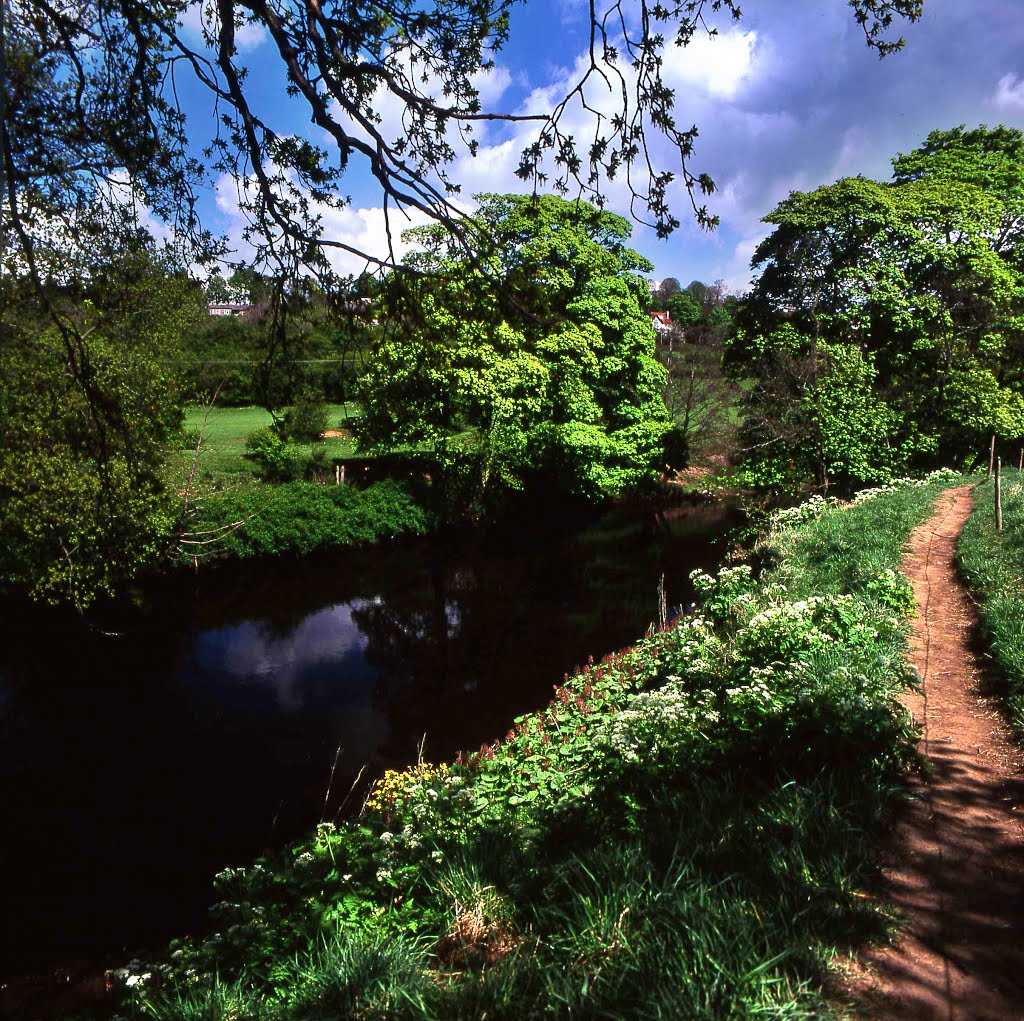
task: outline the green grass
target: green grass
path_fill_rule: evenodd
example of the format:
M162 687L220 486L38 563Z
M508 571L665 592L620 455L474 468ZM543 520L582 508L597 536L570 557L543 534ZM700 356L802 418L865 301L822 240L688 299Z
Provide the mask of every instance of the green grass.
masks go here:
M1012 469L1004 470L1002 482L1004 530L996 531L994 508L994 483L988 480L974 489L975 507L960 537L958 556L961 569L979 608L983 637L992 654L996 676L1003 686L1008 714L1019 738L1024 737L1024 475Z
M389 774L359 817L320 829L313 839L246 870L228 870L217 879L221 898L210 937L179 949L125 1005L125 1016L160 1021L240 1017L269 1021L314 1021L353 1017L376 1019L705 1019L824 1018L839 1010L823 991L834 959L888 930L886 913L861 892L875 872L874 844L913 753L913 724L894 696L909 675L904 661L908 583L896 570L910 529L925 517L947 479L878 495L852 507L816 505L773 527L761 550L771 565L758 582L742 567L697 581L704 598L703 616L661 631L565 680L549 707L518 719L505 738L448 766Z
M210 478L236 482L246 479L252 475L252 465L245 457L245 438L251 433L272 424L272 417L266 409L259 407L225 408L214 407L207 410L201 407L191 407L187 409L184 427L187 432L203 432L203 441L199 459L199 471ZM344 429L349 417L356 413L358 406L351 403L345 405L329 404L329 429ZM328 459L352 455L353 450L352 440L343 438L330 438L317 445L324 448ZM184 478L191 467L192 450L176 451L174 470L174 478ZM308 455L313 445L302 445L301 449Z
M799 528L787 530L769 539L767 546L776 564L772 572L773 580L787 585L791 595L802 597L817 593L847 593L866 596L871 581L884 571L899 569L903 548L912 528L923 519L940 490L971 481L967 476L948 476L926 485L900 489L898 498L876 497L848 507L840 507L813 517Z

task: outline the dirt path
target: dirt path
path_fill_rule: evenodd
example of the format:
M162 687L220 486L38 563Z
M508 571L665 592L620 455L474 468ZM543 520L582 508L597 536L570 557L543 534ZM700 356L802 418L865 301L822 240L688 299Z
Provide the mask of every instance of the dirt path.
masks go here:
M873 951L866 959L870 974L860 999L866 1014L883 1021L1011 1021L1024 1019L1024 786L1020 749L1010 742L1006 728L987 693L973 644L977 618L954 564L956 541L972 506L969 487L944 493L931 519L914 531L903 566L913 584L921 615L915 620L911 656L923 679L923 694L908 696L907 705L925 728L921 747L930 764L930 776L914 781L919 796L905 810L891 840L884 893L909 923L896 946Z

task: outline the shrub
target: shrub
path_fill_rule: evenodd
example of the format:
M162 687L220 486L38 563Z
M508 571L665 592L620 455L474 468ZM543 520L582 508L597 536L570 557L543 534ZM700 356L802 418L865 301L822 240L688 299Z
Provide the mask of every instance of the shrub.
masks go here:
M329 409L324 397L309 390L304 390L298 397L292 407L287 410L279 425L280 436L286 441L297 443L307 443L319 441L328 427Z
M201 435L201 430L194 428L183 428L177 438L177 445L179 449L194 452L200 443Z
M300 451L286 443L274 427L268 426L250 433L245 440L246 454L258 467L261 477L267 481L278 482L290 482L300 477L304 470L304 459Z
M324 485L295 481L269 487L256 487L204 500L198 529L212 529L239 521L243 522L239 527L225 535L214 551L215 556L241 558L288 553L306 553L335 546L370 542L407 534L421 534L427 530L429 520L408 486L393 482L381 482L360 491L350 486Z
M689 465L690 451L686 431L678 427L672 427L664 432L663 443L663 455L664 465L669 469L684 469Z

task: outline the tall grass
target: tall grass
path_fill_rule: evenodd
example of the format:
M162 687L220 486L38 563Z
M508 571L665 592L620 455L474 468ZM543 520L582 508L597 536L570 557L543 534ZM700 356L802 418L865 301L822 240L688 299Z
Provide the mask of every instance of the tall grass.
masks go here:
M911 753L914 731L896 696L907 673L903 661L908 585L897 570L903 545L946 481L900 487L848 508L815 504L775 525L761 548L771 567L757 584L743 568L700 578L704 615L659 632L564 681L548 708L518 720L505 738L448 767L423 767L384 778L359 820L321 828L315 839L251 868L222 873L216 928L206 939L180 947L123 1007L128 1017L168 1021L232 1016L260 1021L316 1021L341 1018L448 1019L790 1019L824 1017L839 1009L824 992L835 956L887 931L887 915L861 892L875 870L874 841Z
M962 533L958 547L959 564L979 608L983 636L993 655L997 676L1003 685L1008 714L1019 737L1024 736L1024 475L1011 469L1004 472L1002 483L1004 530L1000 533L995 527L993 482L986 482L976 487L974 509Z

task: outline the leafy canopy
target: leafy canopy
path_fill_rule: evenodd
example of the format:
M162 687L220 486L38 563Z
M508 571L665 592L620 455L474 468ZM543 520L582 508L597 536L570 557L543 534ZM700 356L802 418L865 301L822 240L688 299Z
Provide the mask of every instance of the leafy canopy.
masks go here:
M644 307L648 290L637 272L648 272L651 264L626 246L631 227L625 219L584 203L551 196L482 195L477 220L480 231L492 240L479 260L466 259L453 236L437 225L408 232L421 246L408 257L408 272L396 276L387 303L399 327L376 345L372 366L361 383L366 416L357 423L358 437L369 448L426 443L471 457L477 498L494 481L516 488L541 476L561 490L591 498L613 495L651 476L657 469L667 415L661 395L665 373L655 359L653 331ZM487 285L494 276L502 281L497 291Z
M772 485L785 476L816 479L819 484L875 481L908 466L951 462L972 456L993 432L1012 438L1024 434L1024 407L1019 372L1024 286L1020 214L1024 191L1024 135L1015 129L934 132L920 150L896 158L893 184L852 177L809 193L794 192L766 218L776 228L757 250L752 264L762 271L745 309L744 328L733 343L732 358L758 381L746 399L745 429L751 467Z
M377 253L359 253L350 241L327 232L321 210L348 206L344 177L357 164L378 182L389 210L413 209L446 223L469 245L476 240L453 198L460 187L451 170L459 158L477 151L476 128L490 122L523 122L529 127L517 171L528 187L578 195L602 205L609 180L623 181L636 214L663 236L679 225L669 205L669 186L678 179L688 192L698 220L707 227L716 221L701 200L715 188L710 176L690 167L698 131L676 110L677 96L663 76L664 60L701 33L713 33L742 14L735 0L642 1L628 10L616 1L591 5L589 59L547 113L485 107L480 88L509 34L515 0L446 0L439 2L336 0L152 0L88 0L74 5L24 0L4 7L7 65L0 93L0 190L20 248L28 250L40 216L74 220L73 211L92 206L118 176L150 208L176 224L182 238L201 239L194 201L196 185L213 172L226 172L244 184L241 200L251 219L250 239L269 253L326 269L325 247L394 261ZM848 0L870 46L883 55L903 44L891 31L896 20L915 22L922 14L921 0ZM187 126L176 97L197 88L208 93L217 112L210 129ZM246 60L241 35L255 31L266 34L258 76ZM289 106L266 102L262 82L280 73ZM566 126L580 115L589 123L581 138ZM306 138L293 132L295 122L315 125ZM200 22L202 44L182 28ZM670 158L659 158L656 139L665 140Z
M203 312L197 287L181 276L169 272L150 248L128 253L115 265L92 267L88 286L51 289L47 299L76 329L64 331L46 317L33 293L24 294L10 282L0 288L4 324L0 344L0 586L16 586L47 602L69 601L81 609L144 566L151 566L165 549L179 510L163 482L163 463L168 443L181 426L182 414L176 383L165 360Z

